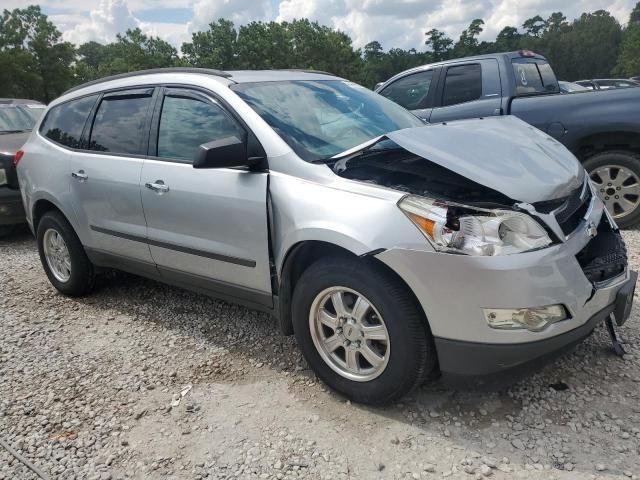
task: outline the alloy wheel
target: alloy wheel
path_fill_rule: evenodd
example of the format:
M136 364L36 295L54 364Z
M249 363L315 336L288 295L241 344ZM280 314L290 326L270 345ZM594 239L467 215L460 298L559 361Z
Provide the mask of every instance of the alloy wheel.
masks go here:
M370 301L362 294L352 289L337 286L325 289L316 296L312 304L309 317L309 326L314 344L318 352L330 368L340 375L350 380L363 382L372 380L382 374L388 363L390 351L390 339L384 320Z

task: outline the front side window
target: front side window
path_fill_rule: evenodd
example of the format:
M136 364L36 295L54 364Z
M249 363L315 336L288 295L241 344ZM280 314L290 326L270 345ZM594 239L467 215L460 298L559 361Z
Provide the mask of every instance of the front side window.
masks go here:
M50 109L40 128L40 133L49 139L59 144L72 148L81 148L81 138L84 127L88 117L98 97L97 95L90 96L77 99L58 105Z
M200 145L216 140L233 136L243 139L244 131L219 105L199 100L195 98L175 96L165 96L163 103L158 132L157 157L194 161Z
M379 93L407 109L412 110L427 108L427 101L433 77L433 71L429 70L408 75L397 80L386 87L386 88Z
M363 87L345 80L300 80L298 81L279 81L235 84L230 87L270 125L301 158L308 161L322 161L389 132L405 128L425 126L418 118L397 104Z
M123 154L146 154L142 141L145 136L145 126L148 109L151 102L152 88L142 93L120 94L104 97L99 106L92 127L89 144L90 150Z
M446 73L443 96L443 106L449 106L479 99L482 95L482 76L480 64L469 64L449 67Z

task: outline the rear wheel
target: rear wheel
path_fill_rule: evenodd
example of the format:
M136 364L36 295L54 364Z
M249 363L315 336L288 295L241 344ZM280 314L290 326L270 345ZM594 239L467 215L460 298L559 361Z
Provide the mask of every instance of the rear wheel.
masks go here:
M331 258L318 261L306 270L296 284L292 302L294 329L299 346L308 363L322 381L354 401L369 404L384 404L398 399L422 383L428 374L435 369L436 363L433 341L420 306L404 285L378 265L366 260L343 258Z
M617 223L622 228L630 227L640 223L640 155L625 151L607 151L592 156L584 162L584 166L597 188L598 194Z
M44 214L37 226L37 241L40 258L46 274L53 286L65 295L74 296L81 296L90 292L94 284L94 268L87 256L81 243L68 221L58 212L52 211Z

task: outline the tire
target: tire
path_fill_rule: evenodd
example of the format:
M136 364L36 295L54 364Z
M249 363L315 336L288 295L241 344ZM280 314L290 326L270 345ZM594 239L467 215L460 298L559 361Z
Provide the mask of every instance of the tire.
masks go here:
M601 197L620 228L626 228L634 226L640 223L640 155L626 151L605 151L588 158L583 164L592 179L596 183ZM617 177L622 172L633 175L624 182L620 182L621 176ZM625 188L630 192L623 196L619 194ZM605 169L608 166L612 167L608 175ZM613 177L613 181L608 181L607 175ZM630 206L627 200L636 205ZM598 171L605 173L602 177ZM620 198L616 199L617 194Z
M304 357L320 379L330 387L350 399L363 404L380 405L395 401L422 384L437 365L434 343L423 311L407 287L381 266L368 259L356 259L345 257L334 257L317 261L305 270L296 284L292 300L292 313L295 336ZM316 305L323 303L318 299L331 298L332 289L341 288L346 302L360 295L371 305L366 314L367 318L377 324L380 315L382 319L379 323L386 327L388 343L366 340L361 343L375 349L386 359L382 370L368 375L372 378L349 379L338 371L342 368L330 359L332 354L322 353L320 337L334 338L339 333L323 325L319 328L322 333L314 333ZM366 372L376 368L358 351L357 358L358 369ZM337 347L334 354L346 361L347 347ZM339 317L331 299L324 305L333 311L332 321ZM342 339L346 338L348 329L352 335L354 330L344 323L344 331L340 333ZM349 315L354 314L353 304ZM360 340L351 343L361 345Z
M37 226L37 232L36 236L39 254L45 272L52 285L59 291L65 295L75 297L86 295L92 290L95 282L94 268L73 228L62 214L56 211L51 211L44 214ZM53 260L51 266L46 252L49 247L45 247L45 242L51 236L59 235L68 252L69 273L68 278L61 278L60 273L56 274Z

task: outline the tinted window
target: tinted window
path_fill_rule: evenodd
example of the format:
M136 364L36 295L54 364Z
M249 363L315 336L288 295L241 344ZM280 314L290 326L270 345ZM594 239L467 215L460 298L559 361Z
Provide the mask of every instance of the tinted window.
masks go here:
M556 77L549 64L543 61L533 61L525 59L514 59L512 62L516 84L516 94L521 95L540 93L548 93L557 92L559 89Z
M427 99L433 76L433 70L408 75L394 82L379 93L410 110L425 108L427 107Z
M443 95L443 106L453 105L479 99L482 94L482 83L481 66L477 64L454 66L447 69Z
M158 135L158 146L157 157L194 160L200 145L219 139L232 136L242 138L244 134L243 130L217 105L191 98L166 96L163 103Z
M147 113L151 100L151 89L146 94L126 94L104 97L99 106L96 114L91 133L89 148L91 150L125 154L139 154L146 153L142 147L142 140L145 135L144 129Z
M40 128L40 133L55 142L71 148L80 148L81 139L83 128L93 106L97 99L96 95L70 101L66 103L53 107L48 113Z

